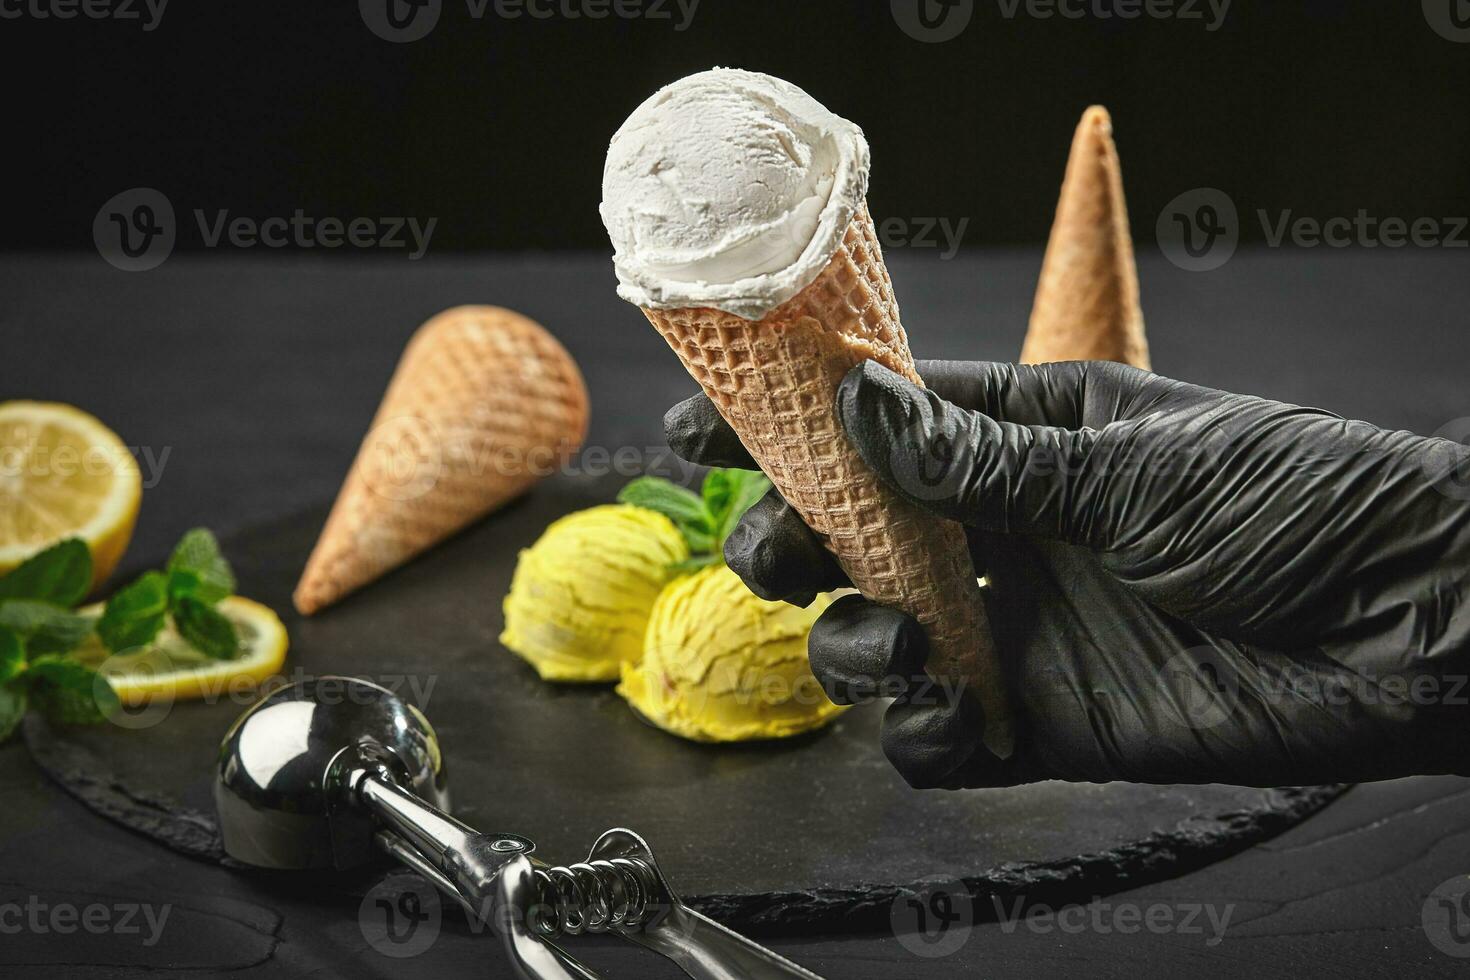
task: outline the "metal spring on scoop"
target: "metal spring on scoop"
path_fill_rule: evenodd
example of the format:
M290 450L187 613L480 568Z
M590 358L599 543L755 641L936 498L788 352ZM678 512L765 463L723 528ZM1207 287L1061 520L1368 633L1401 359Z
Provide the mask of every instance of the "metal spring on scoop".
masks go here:
M617 858L575 864L565 867L537 868L534 873L540 899L535 916L535 928L543 937L552 938L562 935L579 935L585 932L602 933L613 929L638 927L647 920L660 892L657 876L645 862L636 859Z

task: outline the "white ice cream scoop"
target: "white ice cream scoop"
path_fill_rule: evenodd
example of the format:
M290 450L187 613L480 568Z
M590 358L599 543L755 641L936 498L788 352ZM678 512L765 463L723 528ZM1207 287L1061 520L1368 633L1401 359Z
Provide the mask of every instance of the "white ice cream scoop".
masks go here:
M719 68L689 76L661 89L636 109L612 139L604 172L601 214L613 244L621 297L645 308L713 307L751 320L760 319L813 281L831 258L867 192L870 153L860 127L832 113L795 85L761 73Z

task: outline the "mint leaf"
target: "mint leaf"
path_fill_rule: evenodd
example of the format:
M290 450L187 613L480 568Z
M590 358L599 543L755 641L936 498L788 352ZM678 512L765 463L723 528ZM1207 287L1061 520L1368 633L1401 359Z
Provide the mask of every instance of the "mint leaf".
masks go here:
M24 669L26 664L26 649L22 637L12 629L0 625L0 686L17 677Z
M239 643L233 624L213 607L193 598L184 598L179 601L174 617L178 632L189 644L207 656L216 659L231 659L238 653Z
M13 732L24 716L27 706L27 697L24 688L17 684L0 686L0 742L5 741Z
M718 518L724 514L728 508L730 498L735 489L735 478L731 475L741 471L717 468L709 471L701 487L701 496L707 510L712 517Z
M627 484L617 497L620 502L653 510L666 516L676 523L692 523L707 520L708 512L700 496L663 478L657 477L640 477Z
M39 600L70 608L80 603L90 590L93 571L92 558L88 547L81 539L69 538L40 552L24 562L0 580L0 598L22 598Z
M719 556L711 553L704 553L674 564L669 567L671 572L677 575L696 572L708 567L722 560Z
M68 652L78 647L93 629L95 622L93 618L79 615L54 604L32 599L0 599L0 626L14 631L25 640L26 649L32 654L59 654Z
M211 605L233 594L236 587L236 579L230 566L221 553L217 540L212 532L204 528L195 528L186 533L176 547L166 567L169 578L168 594L175 599L187 596Z
M743 515L771 489L771 482L761 472L736 469L715 469L708 474L702 488L703 498L712 516L718 544L717 550L722 550L725 540Z
M97 626L98 635L110 650L117 652L148 645L165 625L168 606L167 578L157 571L147 573L112 596Z
M104 721L121 708L118 697L105 677L80 663L57 656L45 656L32 661L27 672L29 700L49 719L64 723L83 724Z
M654 511L668 517L683 534L692 552L707 552L712 550L715 543L715 528L708 509L700 496L665 479L657 477L640 477L626 485L617 497L620 502Z

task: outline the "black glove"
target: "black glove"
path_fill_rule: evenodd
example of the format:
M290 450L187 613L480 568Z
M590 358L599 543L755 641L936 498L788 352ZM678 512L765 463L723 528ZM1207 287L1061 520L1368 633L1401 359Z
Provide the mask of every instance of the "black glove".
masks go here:
M1019 718L1015 755L1000 761L980 744L983 719L973 696L942 698L918 677L927 649L916 621L856 596L838 600L819 619L808 642L813 669L833 699L848 702L899 692L884 720L883 747L893 764L916 787L1002 786L1042 780L1269 785L1371 780L1420 773L1470 773L1470 609L1470 486L1458 478L1470 455L1455 443L1384 430L1323 412L1189 385L1116 364L1084 361L1031 367L994 363L921 362L928 392L870 361L848 373L836 408L859 453L898 493L931 511L966 524L993 631ZM800 602L847 582L833 560L790 508L774 492L749 512L726 546L726 560L758 595ZM665 417L671 447L693 463L751 467L753 461L707 399L696 395Z

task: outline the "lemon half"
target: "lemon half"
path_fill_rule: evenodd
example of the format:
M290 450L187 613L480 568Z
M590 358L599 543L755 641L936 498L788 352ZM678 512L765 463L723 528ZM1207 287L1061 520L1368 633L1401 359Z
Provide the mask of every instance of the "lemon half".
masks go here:
M74 407L60 403L13 401L0 403L0 575L10 571L26 559L62 539L80 537L91 549L94 569L93 588L102 582L121 559L131 538L141 499L141 475L135 458L119 437L94 417Z

